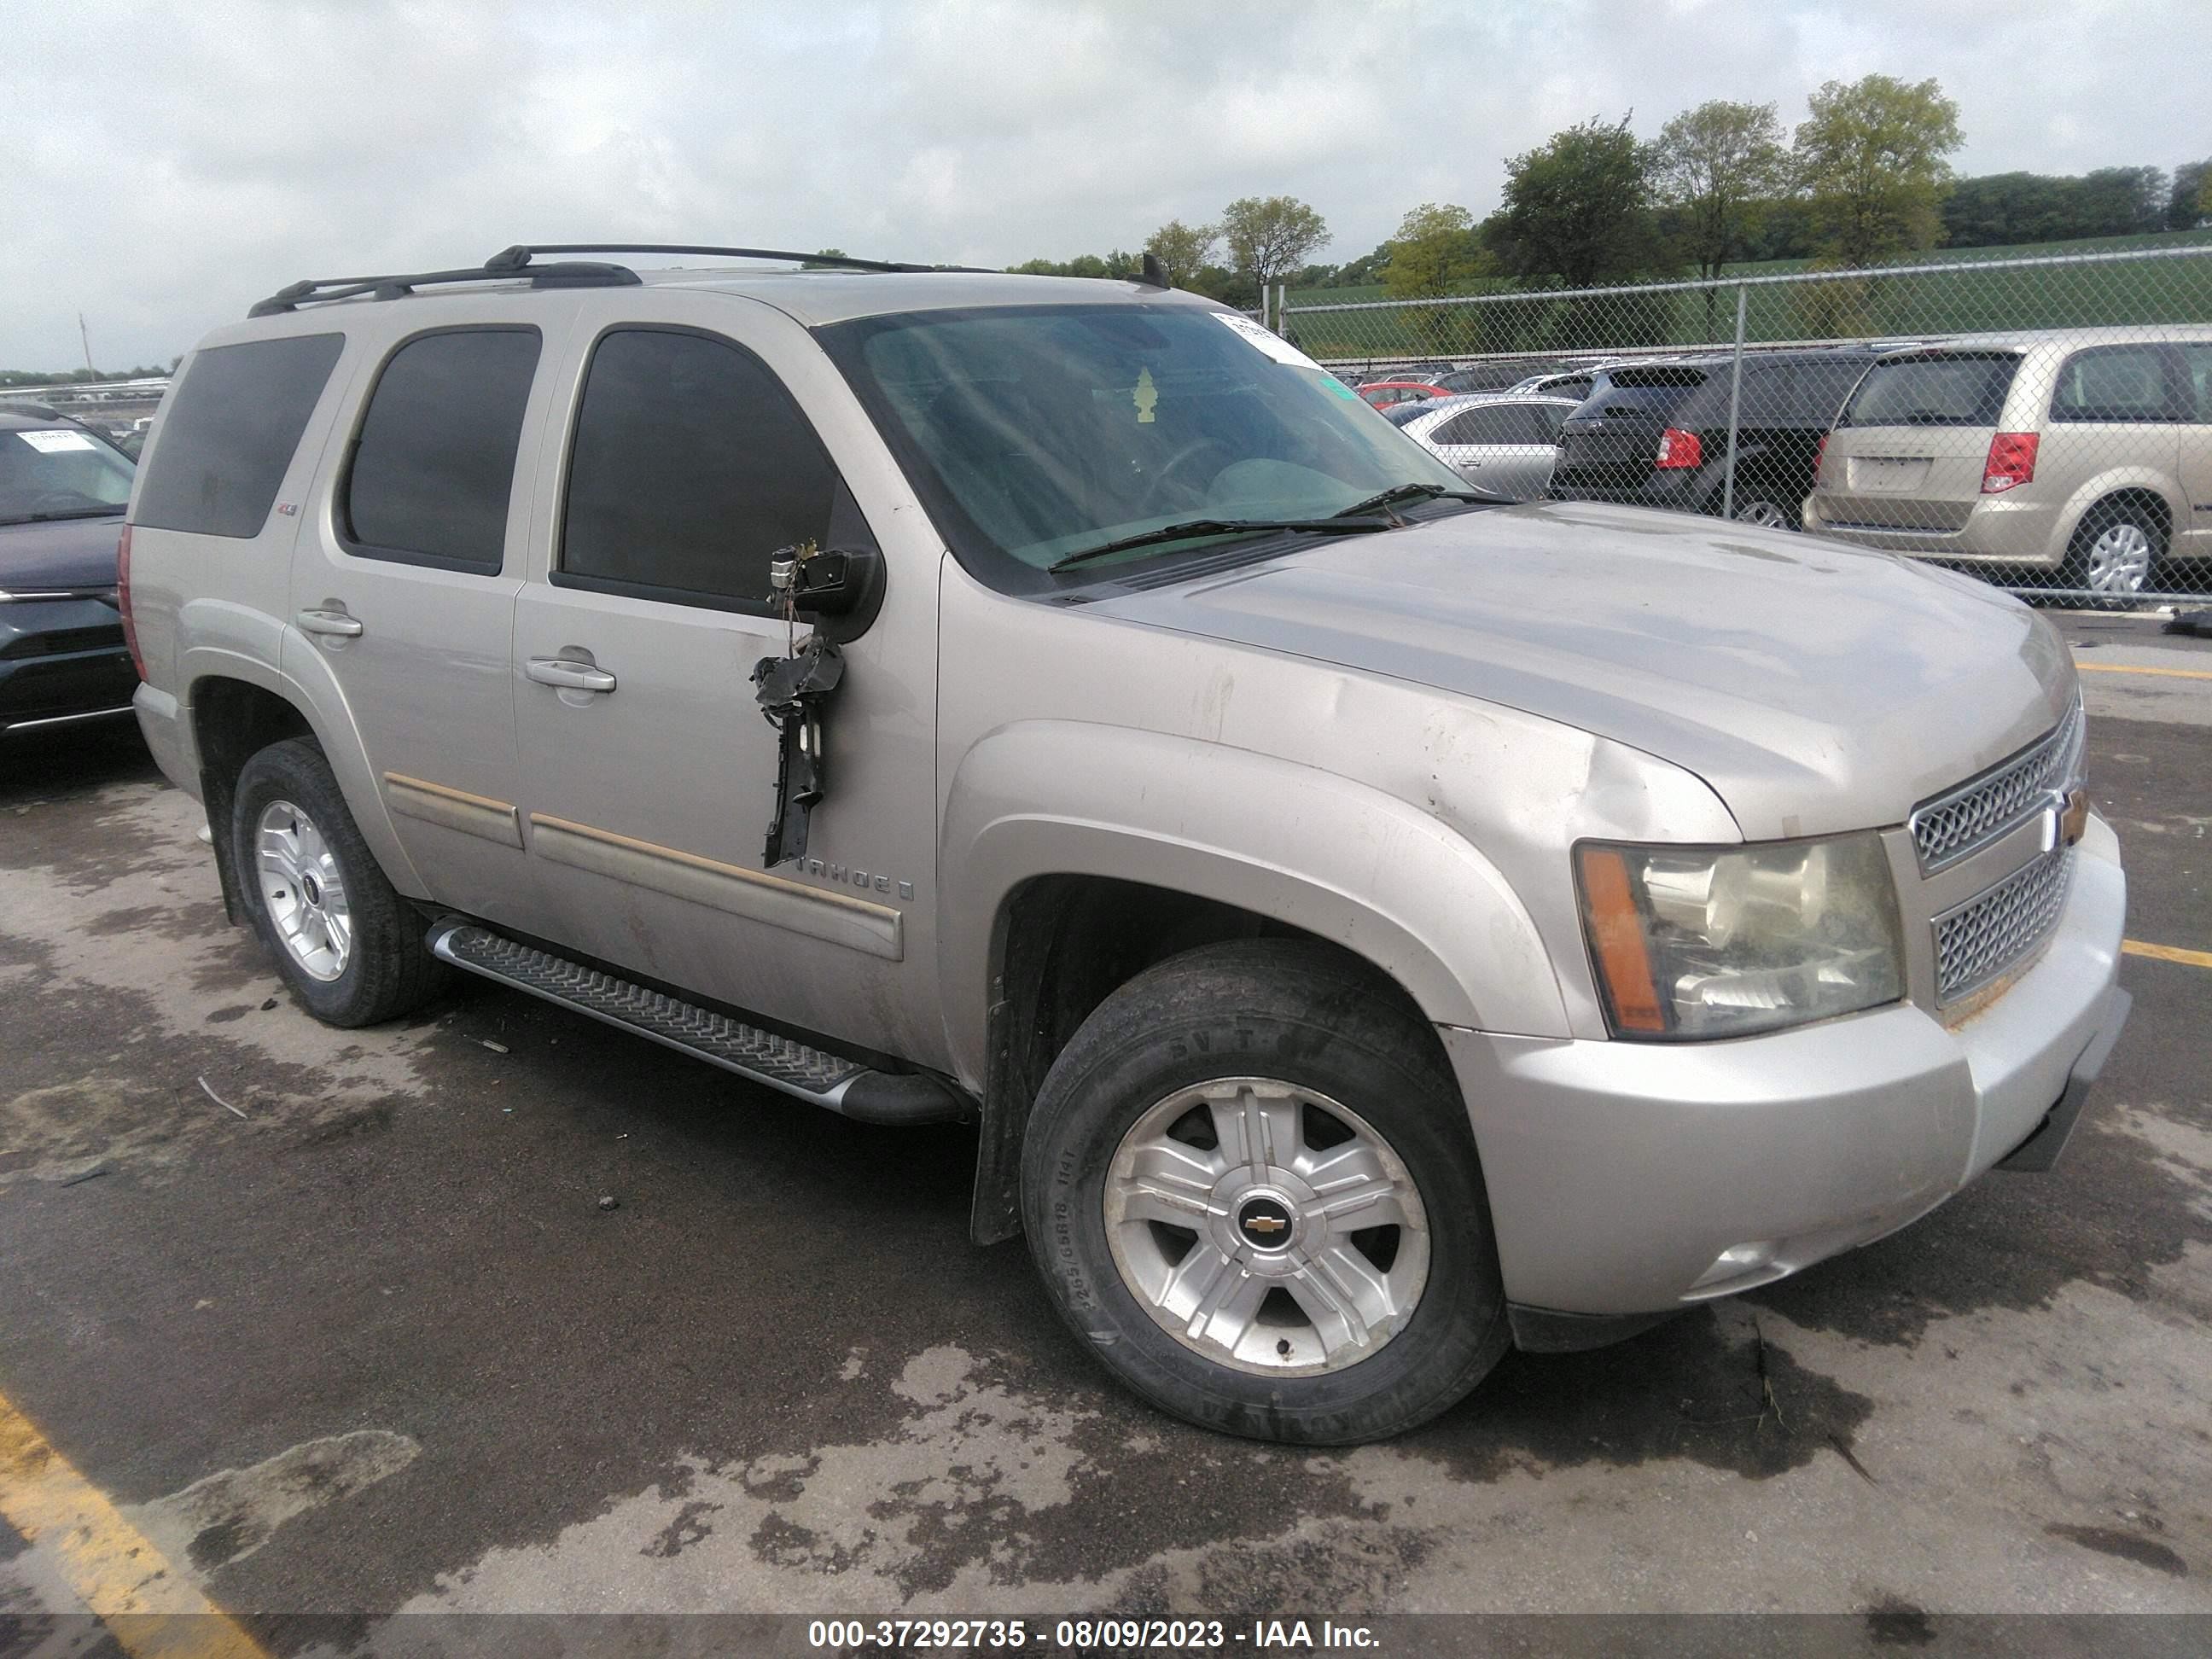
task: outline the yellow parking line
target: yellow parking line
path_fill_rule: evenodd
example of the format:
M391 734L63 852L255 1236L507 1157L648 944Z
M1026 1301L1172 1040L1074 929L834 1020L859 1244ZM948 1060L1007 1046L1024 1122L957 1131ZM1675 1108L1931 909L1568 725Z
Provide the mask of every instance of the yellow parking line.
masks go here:
M2124 954L2172 962L2197 967L2212 969L2212 951L2195 951L2126 939L2121 946Z
M29 1542L45 1540L72 1590L107 1626L118 1645L135 1659L269 1659L265 1650L210 1601L4 1398L0 1395L0 1516Z
M2077 672L2124 673L2197 679L2212 680L2212 671L2201 671L2156 666L2142 666L2112 664L2076 663Z

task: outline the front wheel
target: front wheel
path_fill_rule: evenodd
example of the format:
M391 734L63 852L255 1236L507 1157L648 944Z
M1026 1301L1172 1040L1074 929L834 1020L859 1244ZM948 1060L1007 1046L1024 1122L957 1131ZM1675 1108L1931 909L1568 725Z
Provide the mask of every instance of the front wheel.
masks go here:
M1112 1372L1154 1405L1201 1425L1255 1437L1318 1445L1373 1440L1404 1431L1450 1407L1476 1385L1509 1345L1504 1303L1479 1167L1464 1109L1431 1031L1355 963L1304 942L1258 939L1203 947L1150 969L1107 998L1059 1057L1042 1087L1024 1148L1023 1206L1030 1247L1063 1317Z

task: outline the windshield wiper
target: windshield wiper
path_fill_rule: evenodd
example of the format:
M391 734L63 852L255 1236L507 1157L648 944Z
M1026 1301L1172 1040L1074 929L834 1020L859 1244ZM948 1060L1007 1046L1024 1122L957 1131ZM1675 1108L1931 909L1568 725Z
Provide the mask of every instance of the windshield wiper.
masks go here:
M1113 553L1197 536L1281 532L1304 532L1326 534L1365 533L1389 529L1392 524L1382 519L1350 517L1340 514L1324 519L1278 520L1208 519L1189 520L1118 538L1068 554L1046 568L1049 573L1059 573Z
M1415 482L1398 484L1341 509L1334 517L1348 518L1389 507L1401 501L1443 498L1479 503L1488 502L1492 498L1476 493L1455 489L1433 483Z
M40 511L31 513L25 517L9 520L12 522L46 522L98 516L112 516L122 514L127 509L122 505L99 505L81 508Z

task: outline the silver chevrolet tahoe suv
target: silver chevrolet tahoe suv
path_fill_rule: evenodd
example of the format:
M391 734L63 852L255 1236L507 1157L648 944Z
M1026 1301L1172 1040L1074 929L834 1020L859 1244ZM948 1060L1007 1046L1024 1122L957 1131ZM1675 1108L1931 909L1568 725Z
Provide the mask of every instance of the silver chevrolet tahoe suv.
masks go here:
M1494 507L1292 348L1234 312L1149 280L1080 281L897 267L665 271L550 257L617 249L513 248L477 269L291 287L195 349L154 428L124 538L141 725L167 775L207 805L222 891L313 1013L348 1027L401 1015L462 970L558 1002L827 1109L881 1124L975 1123L975 1238L1026 1237L1060 1314L1107 1367L1149 1401L1215 1429L1301 1443L1346 1443L1403 1431L1465 1396L1508 1347L1588 1347L1899 1229L1993 1166L2048 1168L2127 1012L2115 980L2125 892L2115 840L2083 793L2083 718L2069 653L2048 622L1970 579L1820 539L1595 503Z

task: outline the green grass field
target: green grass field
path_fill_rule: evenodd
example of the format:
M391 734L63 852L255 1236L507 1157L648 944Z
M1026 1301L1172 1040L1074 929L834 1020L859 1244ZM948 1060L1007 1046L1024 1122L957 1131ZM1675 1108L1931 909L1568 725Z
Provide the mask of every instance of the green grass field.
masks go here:
M2011 270L1974 270L1991 260L2189 246L2212 248L2212 230L1933 253L1914 263L1956 265L1959 271L1886 276L1878 270L1844 274L1820 282L1748 289L1745 336L1755 342L2212 321L2212 256ZM1734 289L1579 299L1568 295L1534 295L1477 306L1401 306L1385 310L1304 313L1302 307L1389 300L1387 290L1373 286L1297 291L1290 298L1289 325L1303 349L1325 359L1413 356L1462 356L1725 343L1734 334ZM1728 276L1771 276L1803 271L1810 261L1771 261L1729 268ZM1465 285L1463 293L1516 294L1510 281L1488 279Z

